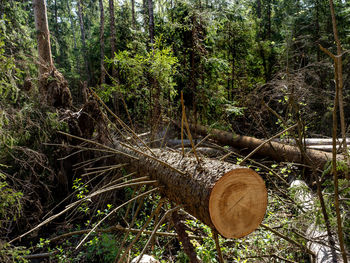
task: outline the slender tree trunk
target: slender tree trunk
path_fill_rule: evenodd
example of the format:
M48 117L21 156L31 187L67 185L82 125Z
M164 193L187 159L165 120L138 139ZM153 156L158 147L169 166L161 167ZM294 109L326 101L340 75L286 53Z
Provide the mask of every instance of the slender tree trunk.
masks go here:
M148 14L146 1L148 0L142 0L143 12L143 24L145 32L148 30Z
M110 22L110 26L111 36L110 38L111 53L112 60L114 57L115 52L116 54L116 34L115 21L114 0L109 0L109 4ZM116 71L115 67L112 67L112 77L116 77Z
M91 79L90 73L88 61L86 45L86 40L84 24L83 19L83 14L82 9L81 0L78 0L77 2L78 8L79 24L80 22L81 37L83 52L85 68L86 77L88 81L89 85L90 83L90 77Z
M315 0L315 13L316 11L315 18L315 27L316 41L319 45L320 36L320 32L319 15L319 11L320 5L319 0ZM321 61L320 60L320 52L321 52L319 48L317 48L317 62Z
M234 39L233 41L233 45L231 46L232 62L231 60L232 65L231 72L231 88L230 92L231 96L230 100L233 101L234 97L233 96L234 89L235 77L235 66L236 50L236 44Z
M105 48L104 39L104 11L103 0L99 0L100 14L100 65L101 69L100 82L101 85L105 83L105 76L106 74L104 66L104 46Z
M337 108L339 103L340 120L341 124L341 130L343 141L343 151L347 157L348 162L348 156L346 138L346 134L345 119L344 114L342 89L343 89L342 62L342 49L338 34L334 7L333 0L329 0L332 19L334 37L337 47L337 55L334 62L335 66L336 92L336 96L334 100L333 119L333 152L332 167L334 179L334 187L335 207L337 219L337 226L339 242L343 260L344 263L348 263L344 241L343 232L342 221L340 209L339 204L339 193L338 178L336 158L336 149L337 127Z
M45 0L33 0L34 15L35 21L35 25L37 33L38 52L39 56L39 71L41 75L49 71L53 66L53 61L51 52L49 28L48 27L47 12Z
M56 40L54 52L53 57L54 55L56 63L59 63L59 55L58 57L59 52L57 43L58 41L58 34L59 36L58 29L58 13L57 0L54 0L54 15L55 21L54 28L53 26L54 31L53 33Z
M153 4L153 0L147 0L148 2L148 6L149 22L149 35L151 47L153 50L154 38L154 21Z
M136 21L135 6L135 0L131 0L131 5L132 11L131 9L132 13L132 25L133 29L136 29Z
M156 134L158 130L160 120L161 110L160 100L161 94L160 86L158 82L154 77L155 76L151 76L150 79L150 90L151 88L150 94L152 94L152 96L151 100L153 100L152 114L151 129L151 138L154 139ZM152 50L152 54L154 54L154 40L155 36L154 29L154 19L153 4L153 0L147 0L148 8L148 23L149 29L150 49Z
M115 19L115 15L114 0L109 0L109 4L110 24L110 28L111 34L110 38L111 54L112 52L111 57L113 59L115 55L116 51L116 36ZM113 104L114 110L117 115L119 114L119 103L118 92L113 92L112 97L113 95ZM115 81L117 78L117 72L115 67L112 63L112 76L114 79Z
M267 10L268 23L267 24L267 37L269 41L271 38L271 0L268 0L267 5L268 5Z
M75 51L77 48L77 44L76 37L75 33L74 22L73 18L71 14L71 9L69 5L69 1L67 1L68 14L69 14L70 21L71 27L74 43L74 47ZM78 59L77 62L78 64Z
M257 16L260 20L261 16L261 0L257 0Z
M337 49L337 65L336 80L339 90L339 109L340 117L341 131L343 139L343 152L345 153L347 152L346 133L346 129L344 112L343 99L343 84L342 63L342 50L341 43L339 38L338 33L336 22L335 12L334 9L333 0L329 0L331 12L333 29L334 37L336 43Z

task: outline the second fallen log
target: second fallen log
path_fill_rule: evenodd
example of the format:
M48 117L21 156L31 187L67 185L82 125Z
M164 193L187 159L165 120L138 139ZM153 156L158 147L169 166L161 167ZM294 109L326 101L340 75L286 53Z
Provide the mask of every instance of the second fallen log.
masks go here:
M122 155L120 157L121 161L128 161L131 168L141 176L147 175L152 179L158 180L161 193L178 205L181 205L189 213L210 227L215 229L223 236L227 238L239 238L249 234L257 228L261 222L265 214L267 205L267 192L264 181L256 172L251 169L212 159L206 158L202 158L199 164L194 157L183 157L181 153L155 149L152 150L156 157L153 157L149 154L138 152L126 147L120 146L118 150L137 157L137 159Z
M305 160L303 155L298 147L284 144L278 142L272 141L265 144L255 153L258 155L271 158L277 161L283 161L299 163L305 163L309 165L313 165L318 168L323 168L326 163L332 159L332 154L330 153L312 149L306 149L305 152L307 159ZM252 137L235 134L234 133L216 129L211 129L208 127L197 124L188 124L192 132L205 136L210 133L211 134L211 138L223 145L228 145L242 149L252 151L264 143L264 140L259 139ZM338 154L337 159L341 160L344 158Z

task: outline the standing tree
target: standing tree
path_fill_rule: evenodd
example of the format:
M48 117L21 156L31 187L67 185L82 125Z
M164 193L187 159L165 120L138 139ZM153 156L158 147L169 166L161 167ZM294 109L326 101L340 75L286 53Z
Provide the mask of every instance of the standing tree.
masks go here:
M51 52L50 39L50 34L48 26L47 14L46 5L44 0L33 0L34 15L35 21L35 25L37 33L37 39L39 59L39 71L41 75L49 71L53 66L53 61Z
M91 78L90 69L89 71L88 57L85 38L86 40L85 34L85 30L84 26L83 17L82 5L81 0L79 0L77 1L78 9L78 13L80 26L81 32L81 37L83 52L85 68L85 72L87 76L88 83L90 84Z
M100 12L100 53L100 60L101 70L100 83L101 85L105 83L105 76L106 74L104 66L104 27L104 13L103 0L99 0Z
M153 6L153 2L152 0L148 0L148 7L149 23L149 34L151 47L153 50L154 38L154 17Z
M115 55L116 49L116 30L115 25L114 4L114 0L109 0L109 4L110 22L110 37L111 53L111 58L113 59ZM112 69L112 76L115 77L116 77L116 71L114 67Z
M136 29L136 21L135 6L135 0L131 0L131 4L132 18L132 25L133 29Z
M37 37L39 60L39 85L40 93L43 95L45 103L50 106L59 107L70 107L72 103L72 100L69 88L67 82L63 76L54 66L52 56L50 42L50 35L48 27L47 12L45 0L33 0L34 15L35 21L35 25L37 33Z

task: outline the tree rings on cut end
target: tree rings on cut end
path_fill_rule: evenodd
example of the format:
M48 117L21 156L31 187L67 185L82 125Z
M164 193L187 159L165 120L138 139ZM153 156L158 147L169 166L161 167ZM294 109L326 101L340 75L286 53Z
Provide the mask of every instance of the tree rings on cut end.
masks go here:
M209 211L212 222L219 233L226 238L241 238L251 233L259 226L263 219L267 208L267 192L264 181L262 179L256 172L248 168L238 168L228 172L217 181L211 192L209 200Z

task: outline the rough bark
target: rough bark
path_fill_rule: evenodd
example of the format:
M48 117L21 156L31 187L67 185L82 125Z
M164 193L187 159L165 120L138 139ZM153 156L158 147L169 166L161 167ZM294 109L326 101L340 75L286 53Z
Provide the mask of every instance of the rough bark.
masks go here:
M53 67L53 63L51 51L50 40L50 35L48 25L47 14L47 10L45 0L33 0L33 5L35 22L35 26L37 33L38 52L39 56L39 70L40 74L44 74L44 73L49 71Z
M225 145L230 145L242 149L246 149L250 151L254 150L257 147L265 141L252 137L239 135L224 131L216 129L211 129L207 127L200 125L190 124L190 130L199 134L204 135L211 134L211 138ZM295 146L292 146L276 142L272 142L264 145L255 153L261 156L268 156L273 159L277 161L285 161L292 162L301 163L305 162L302 157L302 155L299 148ZM326 163L332 159L332 154L326 152L309 149L307 149L306 152L308 159L306 163L310 165L315 165L316 167L323 168ZM339 156L337 157L340 159L343 157Z
M229 238L235 237L236 238L242 237L254 231L260 224L265 214L267 203L267 193L263 179L251 169L216 160L206 158L202 158L199 165L194 157L183 157L181 153L154 149L154 153L160 161L155 160L152 156L140 153L136 153L131 149L120 146L116 149L137 157L139 159L133 159L122 155L119 157L122 162L128 161L132 169L142 176L148 175L150 178L158 181L161 188L160 193L165 196L178 205L182 205L184 209L207 225L215 229L223 236Z
M67 108L71 107L72 101L71 94L67 82L61 73L54 67L52 56L50 42L50 33L48 28L47 11L46 7L45 0L33 0L33 7L34 11L35 25L37 32L37 37L39 60L39 82L40 96L43 98L44 102L50 106Z

